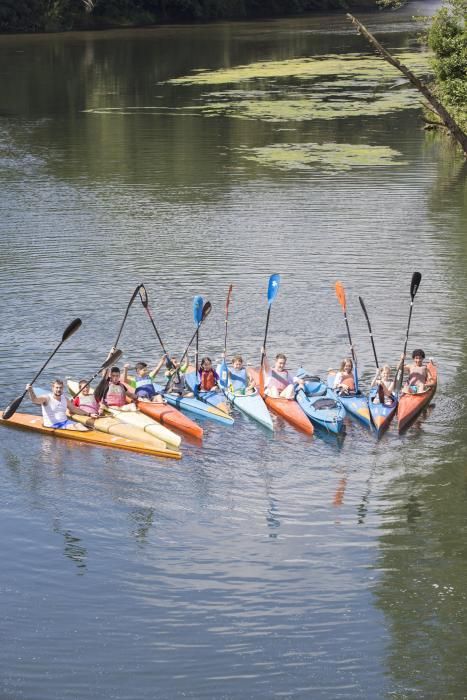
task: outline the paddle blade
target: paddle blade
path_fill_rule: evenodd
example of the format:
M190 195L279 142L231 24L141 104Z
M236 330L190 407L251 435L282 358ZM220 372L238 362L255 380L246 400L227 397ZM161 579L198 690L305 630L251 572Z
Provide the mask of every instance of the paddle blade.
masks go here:
M4 411L2 416L4 420L8 420L15 413L19 407L23 399L25 394L21 395L23 396L18 397L8 405Z
M268 300L268 304L271 305L278 293L280 284L280 274L272 274L269 279L267 296Z
M359 296L359 301L364 314L368 325L370 328L370 323L368 314L363 300L362 297Z
M139 287L138 292L139 290L140 299L142 304L145 309L148 307L148 297L144 284L141 284Z
M219 383L221 387L226 388L227 388L228 382L228 368L227 364L224 359L219 369Z
M77 318L76 317L69 325L65 330L62 336L62 342L64 342L73 334L79 329L82 324L82 323L81 319Z
M225 309L226 311L226 315L227 315L231 298L233 287L232 283L229 287L229 288L226 301L226 305Z
M340 304L345 312L346 310L346 299L345 290L341 282L339 282L339 281L335 283L335 289L336 295Z
M410 291L411 296L412 300L413 300L418 290L421 280L422 276L420 272L414 272L412 277Z
M198 295L193 298L193 318L195 326L199 326L202 321L203 305L203 300L202 296Z
M98 371L99 372L103 370L107 369L113 365L119 360L122 355L122 351L118 349L104 362L104 363Z
M211 311L212 307L211 302L207 301L202 308L200 323L200 325L204 321Z

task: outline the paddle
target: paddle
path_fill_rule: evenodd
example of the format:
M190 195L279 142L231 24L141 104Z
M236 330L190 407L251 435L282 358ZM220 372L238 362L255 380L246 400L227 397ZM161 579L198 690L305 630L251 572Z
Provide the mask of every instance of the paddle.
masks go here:
M143 283L139 288L139 293L142 304L146 311L151 322L165 356L166 356L167 360L166 365L169 370L174 367L173 363L168 354L154 321L151 311L149 307L147 291Z
M399 393L402 387L403 376L404 372L403 371L407 347L414 299L419 287L422 277L421 272L414 272L412 276L410 288L411 300L404 346L403 355L397 371L395 383L395 387L398 393Z
M347 310L345 290L341 282L337 281L335 285L335 289L338 300L343 310L351 352L354 368L354 372L355 390L358 394L358 376L356 355L353 346L350 331L347 315Z
M373 337L372 330L369 318L363 299L359 295L359 301L366 319L369 331L374 356L375 360L376 368L379 369L379 365L375 347L375 345Z
M183 366L183 362L187 355L190 347L191 346L200 327L207 317L211 311L212 307L211 303L208 301L203 305L202 309L199 323L184 352L180 359L179 366ZM172 377L169 378L164 389L164 393L168 390Z
M196 327L196 331L195 362L196 378L198 379L198 371L199 349L199 328L201 320L203 307L203 299L200 295L196 295L193 300L193 315L194 323ZM199 386L198 383L195 388L195 394L197 393Z
M84 384L74 396L75 398L81 394L84 389L91 384L94 379L103 371L106 370L114 364L119 360L122 354L122 350L116 350L104 363L96 372L91 378L91 379Z
M123 319L118 333L117 338L113 346L115 348L117 348L120 337L128 315L130 309L140 289L144 285L140 284L135 289L133 293L127 306L125 314Z
M222 362L220 368L220 375L219 384L224 388L226 388L228 383L228 367L225 359L226 355L227 342L228 322L228 316L229 306L233 288L232 283L229 287L226 301L225 312L225 325L224 348L222 358Z
M55 349L41 368L30 383L32 385L38 378L48 364L64 342L80 327L82 323L81 319L77 318L68 325L63 334L61 340ZM3 419L8 420L16 412L25 396L28 390L25 390L22 395L18 397L8 405L3 414Z
M259 385L260 395L264 397L264 382L263 369L266 345L269 322L272 303L275 299L278 293L280 284L280 274L272 274L269 279L267 295L268 303L268 308L264 338L261 356L260 368Z

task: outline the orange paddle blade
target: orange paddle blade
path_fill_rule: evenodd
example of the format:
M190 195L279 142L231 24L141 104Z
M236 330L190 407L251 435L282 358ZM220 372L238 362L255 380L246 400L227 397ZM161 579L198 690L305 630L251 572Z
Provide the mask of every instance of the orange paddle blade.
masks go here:
M343 286L341 282L340 283L339 281L335 283L335 289L338 300L342 307L345 312L346 310L346 300L345 291Z

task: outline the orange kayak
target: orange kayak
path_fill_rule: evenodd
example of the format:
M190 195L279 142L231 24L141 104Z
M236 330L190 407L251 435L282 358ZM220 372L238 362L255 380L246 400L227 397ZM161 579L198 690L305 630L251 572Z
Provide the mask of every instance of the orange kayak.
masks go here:
M432 362L428 362L427 366L434 380L434 384L421 393L414 394L406 393L400 393L397 413L398 421L398 427L399 433L403 432L413 421L419 414L431 401L436 391L437 385L437 369Z
M180 411L166 403L155 403L147 401L136 401L136 406L140 412L156 420L165 426L176 429L197 438L203 438L203 428L196 423Z
M305 413L299 405L294 399L274 398L265 395L263 398L268 408L285 419L297 429L309 435L314 433L313 425ZM257 386L259 386L259 370L248 368L248 372L253 378Z
M8 426L21 429L29 430L52 436L81 442L99 446L112 447L155 456L168 457L176 459L180 459L182 454L178 451L163 447L158 448L153 446L122 437L94 430L84 431L78 431L48 428L43 426L41 416L26 414L16 413L8 420L2 420L3 412L0 412L0 425Z

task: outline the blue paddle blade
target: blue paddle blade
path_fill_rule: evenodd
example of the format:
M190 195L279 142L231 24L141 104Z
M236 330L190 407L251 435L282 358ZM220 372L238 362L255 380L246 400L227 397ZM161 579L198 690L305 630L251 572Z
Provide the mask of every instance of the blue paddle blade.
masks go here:
M270 276L268 286L268 304L270 305L274 300L279 290L280 278L280 274L274 274Z
M218 371L219 375L219 383L221 387L226 388L228 384L228 368L227 364L224 360L220 366Z
M198 295L193 298L193 315L194 323L196 327L200 324L202 317L203 304L203 300L202 296Z

